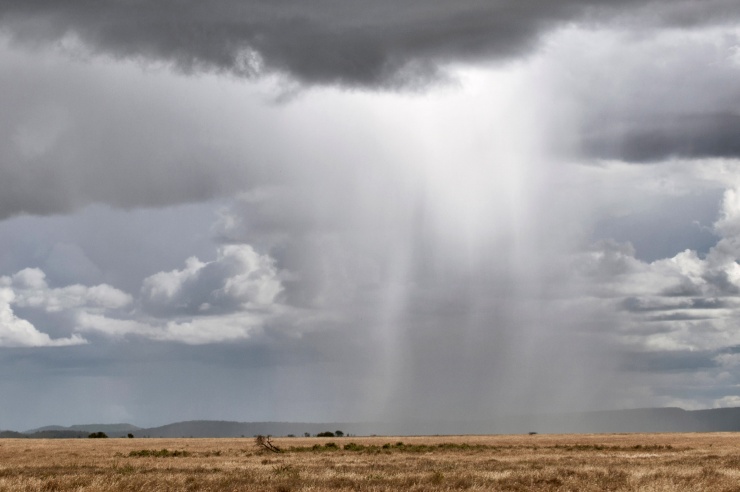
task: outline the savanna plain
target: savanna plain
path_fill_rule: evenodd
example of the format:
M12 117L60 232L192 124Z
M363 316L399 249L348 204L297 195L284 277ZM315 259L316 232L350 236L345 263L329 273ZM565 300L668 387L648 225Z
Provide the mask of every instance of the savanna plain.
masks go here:
M618 491L629 490L660 491L703 490L740 491L740 433L712 433L708 434L625 434L393 437L277 438L270 441L282 451L277 453L257 444L254 438L228 439L111 439L74 439L62 440L0 439L0 491L278 491L435 491L468 490Z

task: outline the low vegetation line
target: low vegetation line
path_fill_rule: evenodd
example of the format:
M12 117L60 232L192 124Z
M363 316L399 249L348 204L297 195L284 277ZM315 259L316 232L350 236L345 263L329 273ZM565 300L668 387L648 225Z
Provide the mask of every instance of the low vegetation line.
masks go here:
M183 450L177 450L171 451L167 449L155 450L144 449L140 450L129 451L128 457L187 457L192 454L187 451Z
M387 443L380 445L366 445L350 442L341 446L334 442L329 442L322 444L315 444L311 446L293 446L281 450L281 452L293 452L297 453L314 452L333 452L342 450L352 452L372 454L397 452L408 453L425 453L458 451L462 452L477 451L499 451L521 449L586 452L600 451L623 452L659 452L684 451L690 448L677 449L670 445L651 445L613 446L594 444L559 445L547 446L500 446L479 444L457 443L417 444L406 444L400 441L395 443Z

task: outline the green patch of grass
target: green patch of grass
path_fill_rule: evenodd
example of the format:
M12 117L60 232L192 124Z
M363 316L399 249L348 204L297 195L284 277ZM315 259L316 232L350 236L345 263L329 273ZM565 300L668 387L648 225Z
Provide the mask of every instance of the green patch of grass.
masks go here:
M632 451L645 452L674 451L683 451L689 449L677 449L670 445L640 445L640 444L632 446L611 446L596 444L576 444L572 445L556 445L552 447L554 449L568 451L582 451L586 452L599 451L617 451L628 452Z
M346 444L340 448L335 442L328 442L324 444L315 444L310 447L291 447L286 450L290 452L318 452L337 451L341 449L345 451L362 453L367 454L374 454L395 452L412 453L424 453L458 451L467 451L498 450L499 448L479 444L455 443L443 443L427 445L425 444L405 444L401 441L394 443L386 443L382 445L365 445L352 442Z
M171 451L167 449L157 450L152 450L142 449L144 450L131 451L128 456L131 457L186 457L191 455L188 451L181 450L183 451L177 450Z

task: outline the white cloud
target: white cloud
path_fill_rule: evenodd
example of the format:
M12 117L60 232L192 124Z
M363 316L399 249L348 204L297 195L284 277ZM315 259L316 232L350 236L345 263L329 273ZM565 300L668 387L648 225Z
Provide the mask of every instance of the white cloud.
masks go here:
M159 341L169 341L194 345L199 345L248 339L261 330L265 320L263 315L244 312L218 316L195 318L184 321L173 321L167 322L153 321L149 323L143 321L112 319L98 314L80 313L77 319L78 330L86 332L96 332L117 338L133 335Z
M0 282L13 288L15 295L14 304L23 307L42 309L48 312L59 312L82 307L90 309L121 309L132 303L133 299L130 295L106 284L89 287L77 284L60 288L50 288L46 281L44 272L36 268L27 268L9 277L0 277Z
M46 333L39 331L31 322L16 315L12 306L41 310L53 314L62 314L72 311L83 310L98 312L123 308L132 303L132 297L124 292L105 284L88 287L81 285L72 285L61 288L50 288L46 281L46 275L39 268L26 268L11 276L0 276L0 347L56 347L88 343L85 339L74 333L66 338L52 338Z
M92 312L100 312L119 309L128 306L133 301L131 296L106 284L89 287L78 285L73 285L61 288L52 288L47 284L44 272L36 268L27 268L11 276L0 276L0 346L63 346L83 344L88 342L78 334L73 334L66 338L51 338L49 334L39 331L31 322L16 315L13 309L14 306L33 309L59 315L80 310Z
M740 396L734 395L729 395L719 399L715 401L715 408L739 407L740 407Z
M199 315L267 309L275 302L282 289L281 281L272 258L257 253L249 244L220 246L216 260L209 262L202 262L195 257L188 259L184 269L157 273L145 279L141 291L143 304L146 310L156 315L165 316L180 314Z
M106 284L93 286L73 285L57 288L50 288L43 271L37 268L26 268L11 276L0 277L0 346L57 346L87 343L78 333L66 338L54 339L36 329L32 323L15 315L12 306L42 311L60 317L71 315L75 323L74 331L93 332L116 338L133 335L156 340L195 344L217 343L248 338L261 330L267 320L285 313L286 308L277 303L277 299L282 290L280 277L271 257L259 254L249 245L226 245L219 249L215 261L203 262L192 256L183 269L154 274L143 281L140 300L146 311L137 308L131 295ZM152 318L147 312L154 312L156 316Z
M133 313L130 319L115 318L87 310L79 310L76 317L77 331L94 332L117 338L132 335L160 341L170 341L194 345L225 342L246 339L261 331L267 321L279 315L285 314L286 307L278 304L278 297L282 290L280 276L271 257L257 253L249 244L220 246L215 260L206 263L194 257L187 259L184 269L157 273L145 279L141 289L141 301L144 311Z
M30 322L15 315L11 306L15 299L15 295L11 289L7 287L0 287L0 347L35 347L52 346L57 347L62 346L77 345L87 343L85 339L76 334L74 334L68 338L64 338L52 339L48 334L41 332L34 327Z
M722 207L722 214L714 228L720 239L703 257L695 250L686 250L671 257L648 262L636 258L634 248L629 244L621 244L614 241L602 241L574 257L574 270L582 287L590 296L602 298L602 308L618 313L621 321L617 326L615 335L629 345L651 350L713 350L740 344L740 334L736 333L735 326L740 314L740 246L740 228L735 224L740 216L739 187L725 191Z

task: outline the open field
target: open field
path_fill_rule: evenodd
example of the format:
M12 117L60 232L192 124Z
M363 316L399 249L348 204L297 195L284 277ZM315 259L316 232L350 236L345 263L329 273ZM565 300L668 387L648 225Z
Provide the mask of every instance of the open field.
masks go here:
M100 439L54 440L0 439L0 491L168 491L172 490L309 491L370 491L527 490L566 491L638 490L655 491L699 490L740 491L740 434L716 433L712 434L642 434L401 437L283 438L273 440L284 452L274 453L256 448L254 439Z

